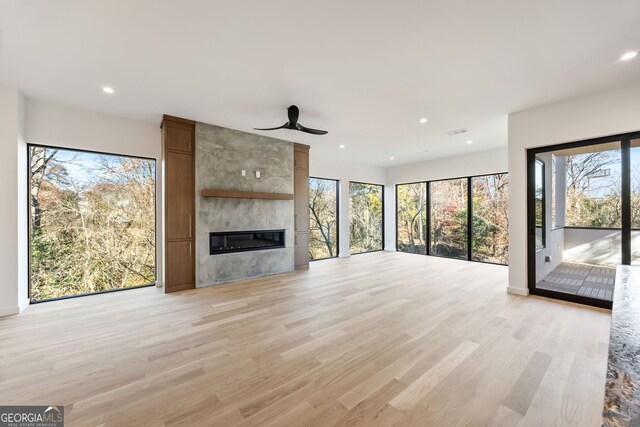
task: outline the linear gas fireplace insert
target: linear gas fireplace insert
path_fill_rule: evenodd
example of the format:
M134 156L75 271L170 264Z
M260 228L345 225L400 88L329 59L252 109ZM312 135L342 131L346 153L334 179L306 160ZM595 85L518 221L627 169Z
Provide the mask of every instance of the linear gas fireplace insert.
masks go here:
M213 255L225 253L251 251L280 248L285 248L285 229L279 230L236 231L230 232L210 232L210 254Z

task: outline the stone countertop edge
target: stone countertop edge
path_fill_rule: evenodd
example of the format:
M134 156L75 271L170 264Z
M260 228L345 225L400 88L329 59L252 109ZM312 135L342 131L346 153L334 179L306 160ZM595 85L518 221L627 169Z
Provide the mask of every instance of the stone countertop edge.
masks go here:
M602 426L610 427L619 426L640 426L640 267L622 265L617 267L613 306L612 313L608 363Z

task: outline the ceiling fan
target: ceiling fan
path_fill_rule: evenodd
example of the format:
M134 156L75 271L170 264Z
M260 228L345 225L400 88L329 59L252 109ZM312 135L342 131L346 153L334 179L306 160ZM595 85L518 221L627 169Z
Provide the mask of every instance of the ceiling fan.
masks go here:
M254 128L254 130L261 130L266 131L270 130L285 129L296 130L316 135L323 135L328 133L328 131L308 128L298 123L299 114L299 110L297 106L292 105L287 108L289 122L288 120L284 125L278 127L270 128Z

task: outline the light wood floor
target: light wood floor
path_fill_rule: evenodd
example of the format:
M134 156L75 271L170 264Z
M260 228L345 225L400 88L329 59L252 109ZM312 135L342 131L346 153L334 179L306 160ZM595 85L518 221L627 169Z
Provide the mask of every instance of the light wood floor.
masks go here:
M310 270L241 283L166 295L154 287L30 306L23 314L0 320L0 404L64 404L68 425L294 426L298 425L535 426L600 426L610 318L608 311L537 298L506 294L507 267L396 253L374 253L312 263Z

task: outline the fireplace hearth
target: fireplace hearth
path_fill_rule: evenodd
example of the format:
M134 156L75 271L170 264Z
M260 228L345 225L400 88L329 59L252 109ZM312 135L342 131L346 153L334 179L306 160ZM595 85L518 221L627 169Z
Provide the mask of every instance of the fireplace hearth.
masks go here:
M230 232L210 232L210 254L214 255L226 253L254 251L261 250L281 248L285 248L285 229L279 230L236 231Z

